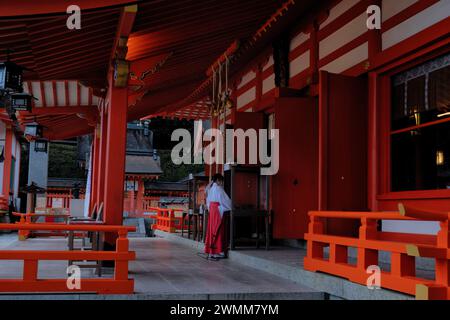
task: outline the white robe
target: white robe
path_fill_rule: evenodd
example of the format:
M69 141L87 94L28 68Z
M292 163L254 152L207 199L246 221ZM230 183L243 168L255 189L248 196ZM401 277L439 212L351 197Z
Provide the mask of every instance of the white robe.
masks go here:
M222 187L214 183L208 188L207 189L207 202L206 200L207 207L209 210L210 203L213 202L218 202L219 204L219 211L222 218L224 212L227 211L231 210L231 200Z

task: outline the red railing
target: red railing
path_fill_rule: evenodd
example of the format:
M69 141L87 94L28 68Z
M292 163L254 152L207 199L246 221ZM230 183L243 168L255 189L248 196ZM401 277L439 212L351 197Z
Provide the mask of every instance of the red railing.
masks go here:
M0 224L0 230L39 231L53 231L68 232L70 231L115 233L119 236L116 241L116 251L64 251L42 250L31 251L21 250L0 250L0 260L19 260L23 261L23 274L22 279L0 279L0 292L9 293L13 293L22 292L26 293L39 292L69 292L73 293L82 292L88 292L106 294L131 294L134 290L134 280L128 278L128 262L135 259L135 253L129 250L129 241L127 237L128 232L135 231L135 227L115 226L105 226L46 224ZM69 288L67 279L44 279L38 278L38 269L39 261L61 261L115 261L115 268L113 278L80 278L80 288Z
M70 214L64 214L42 213L21 213L13 212L13 215L20 217L19 224L36 224L40 225L45 224L67 224L70 217ZM32 232L28 230L19 230L18 235L20 240L24 240L31 236L38 236L42 237L47 236L67 236L67 233L63 232L56 231L46 232L45 233L36 231ZM44 222L38 222L38 218L44 218ZM57 219L63 220L60 222L56 222Z
M183 216L176 216L176 212L183 212L183 209L159 208L150 208L150 210L157 213L155 217L157 222L151 226L153 230L159 230L171 233L175 233L177 230L181 230L182 226L183 226L182 222Z
M417 209L400 205L400 212L345 212L317 211L309 213L310 219L308 232L305 236L307 243L307 255L304 260L304 269L311 271L319 271L343 277L353 282L366 285L370 275L367 271L368 266L379 266L379 251L389 251L391 256L390 271L381 271L381 287L415 295L419 299L450 299L450 280L449 217L448 213ZM384 232L378 231L376 223L380 220L433 221L439 221L441 228L437 235L415 234ZM326 223L329 218L336 219L352 219L359 220L360 224L358 237L350 237L326 234ZM434 280L426 279L416 274L416 257L424 257L434 259L436 263ZM351 263L348 253L348 248L357 248L356 264ZM325 250L328 246L330 255L325 258Z

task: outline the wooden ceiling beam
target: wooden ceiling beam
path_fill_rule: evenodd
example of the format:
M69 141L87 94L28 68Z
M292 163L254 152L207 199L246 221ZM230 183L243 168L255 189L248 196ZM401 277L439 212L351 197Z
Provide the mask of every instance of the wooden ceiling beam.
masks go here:
M37 107L32 109L32 112L22 111L19 112L20 116L26 117L30 117L43 115L47 116L54 115L60 115L75 114L79 113L81 114L96 115L98 112L97 106L91 105L93 106L66 106L44 107Z
M21 1L10 1L6 2L0 6L0 17L18 17L34 15L64 14L66 14L67 8L74 3L73 0L60 0L56 1L52 0L42 0L38 1L32 0L25 0ZM92 10L115 6L126 5L139 2L139 0L94 0L96 1L88 0L77 0L76 3L82 10Z

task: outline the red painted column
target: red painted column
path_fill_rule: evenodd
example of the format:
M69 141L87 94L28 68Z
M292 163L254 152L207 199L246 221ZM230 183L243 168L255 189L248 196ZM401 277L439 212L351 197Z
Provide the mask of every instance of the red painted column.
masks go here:
M263 92L262 94L263 88L263 83L262 66L258 63L259 64L255 67L256 79L256 98L254 111L257 110L259 110L262 98Z
M127 113L127 88L118 88L114 87L113 82L112 75L110 75L108 119L106 143L105 164L104 206L104 220L107 225L121 225L123 216L124 180L125 168L126 135Z
M12 143L13 133L11 125L7 124L6 127L5 139L4 152L4 157L3 176L3 180L2 193L5 198L9 203L10 184L11 178L12 153Z
M98 125L94 131L93 140L92 161L91 166L92 164L91 173L91 183L90 204L89 213L91 213L97 200L98 184L99 159L100 135L99 131L100 127Z
M144 199L145 187L143 179L140 178L138 181L138 187L136 203L137 209L136 207L136 212L138 215L143 213L143 203Z
M377 107L380 102L379 95L379 87L376 73L369 73L369 105L368 141L368 208L373 211L377 211L378 209L377 201L378 185L377 181L379 172L378 167L378 127L379 123L378 118L379 111Z
M106 151L107 123L107 115L105 112L105 108L104 104L101 113L100 131L99 144L99 159L98 164L97 181L98 185L97 190L97 202L99 206L104 200L104 195L105 173L105 155Z
M368 49L369 63L371 63L375 56L382 51L382 45L381 30L375 29L373 30L369 30L368 33L369 37L368 42ZM371 4L374 5L381 7L381 0L371 0Z
M129 210L131 214L136 214L136 200L137 202L136 196L136 192L134 189L129 192L128 191L129 201ZM135 178L134 180L133 178L133 187L136 182Z
M309 81L312 84L317 84L319 80L319 72L318 74L319 66L318 68L319 60L319 42L318 37L319 23L316 21L314 21L311 27L310 32L310 41L311 45L310 52L310 65L311 75L312 75Z

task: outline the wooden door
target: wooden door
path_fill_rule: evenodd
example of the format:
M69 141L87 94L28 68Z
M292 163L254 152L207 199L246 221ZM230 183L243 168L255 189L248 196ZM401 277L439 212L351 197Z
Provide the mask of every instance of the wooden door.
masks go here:
M254 173L236 172L235 176L234 187L235 205L239 206L252 205L256 207L257 201L257 184L258 178ZM249 129L254 129L256 132L257 141L259 138L258 131L265 128L264 113L254 112L236 112L233 127L234 130L241 129L246 132ZM249 159L250 141L246 138L245 145L245 164L241 164L247 166L252 166ZM234 161L237 161L236 155L237 151L237 147L235 144L235 156ZM252 143L258 144L258 141Z
M320 72L319 115L319 155L320 159L319 174L319 206L321 210L352 211L367 211L367 127L368 123L367 116L367 82L366 78L344 76L325 72ZM328 232L332 234L347 235L357 235L359 225L357 221L330 220L327 225Z
M280 98L276 100L275 111L275 128L279 130L279 171L273 178L273 199L274 221L273 234L274 238L295 239L303 239L308 226L308 211L317 209L318 200L317 195L317 153L317 100L313 98Z

